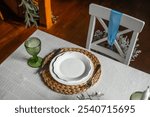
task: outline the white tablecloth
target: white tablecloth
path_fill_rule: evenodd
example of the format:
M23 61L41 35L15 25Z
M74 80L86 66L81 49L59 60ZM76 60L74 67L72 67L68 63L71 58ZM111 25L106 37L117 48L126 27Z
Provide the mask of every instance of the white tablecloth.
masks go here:
M65 95L58 93L55 92L48 88L44 83L38 73L36 73L37 69L36 68L32 68L27 65L27 60L30 56L26 51L23 44L19 47L19 48L8 57L0 66L0 99L56 99L62 99L60 100L69 99L77 99L76 95ZM101 64L102 68L102 73L100 77L100 80L92 87L86 92L91 93L95 91L104 93L104 96L101 97L101 99L129 99L131 94L136 91L141 91L145 90L149 85L150 87L150 75L141 71L138 70L130 67L118 62L98 54L94 53L98 58ZM42 43L42 48L40 53L39 56L44 57L49 53L55 49L63 47L80 47L76 45L49 34L39 30L36 30L31 36L37 37L41 39Z

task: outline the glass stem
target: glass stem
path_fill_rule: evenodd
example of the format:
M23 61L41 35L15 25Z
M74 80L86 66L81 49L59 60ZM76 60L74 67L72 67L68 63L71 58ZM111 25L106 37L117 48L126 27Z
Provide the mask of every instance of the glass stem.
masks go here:
M39 61L38 60L38 56L37 55L33 55L34 61L35 62Z

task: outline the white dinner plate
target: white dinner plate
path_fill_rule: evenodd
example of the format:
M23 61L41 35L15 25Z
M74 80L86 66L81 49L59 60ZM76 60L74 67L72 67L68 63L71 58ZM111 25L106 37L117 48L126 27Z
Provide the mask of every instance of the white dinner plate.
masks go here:
M49 69L52 76L55 80L63 84L70 85L75 85L80 84L85 82L92 76L93 70L94 69L92 61L85 55L79 52L65 52L63 53L62 53L53 58L50 64L50 65Z

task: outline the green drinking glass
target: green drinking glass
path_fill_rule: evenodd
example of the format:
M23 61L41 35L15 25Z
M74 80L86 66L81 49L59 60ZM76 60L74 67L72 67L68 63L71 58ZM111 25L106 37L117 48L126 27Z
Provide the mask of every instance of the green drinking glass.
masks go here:
M30 37L29 39L25 41L24 45L26 49L27 52L31 55L33 56L27 60L29 61L27 62L29 66L34 67L32 68L37 68L41 66L42 64L42 58L38 56L37 56L41 49L41 43L40 39L39 39L36 37Z

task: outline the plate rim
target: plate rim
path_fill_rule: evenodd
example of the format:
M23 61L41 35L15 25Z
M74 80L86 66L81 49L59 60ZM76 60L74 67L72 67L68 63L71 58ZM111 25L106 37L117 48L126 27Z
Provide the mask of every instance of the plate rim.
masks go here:
M94 67L93 63L89 57L83 53L74 51L68 51L66 52L60 53L54 57L51 61L49 65L49 71L53 78L57 81L63 84L68 85L78 85L84 83L88 81L88 78L89 80L91 76L92 77L94 69ZM83 56L88 60L90 64L89 63L90 67L90 71L89 69L90 73L89 73L84 77L78 80L68 81L64 79L58 77L58 75L51 70L55 68L51 67L52 64L58 60L56 59L64 55L64 54L68 54L66 53L77 53Z

